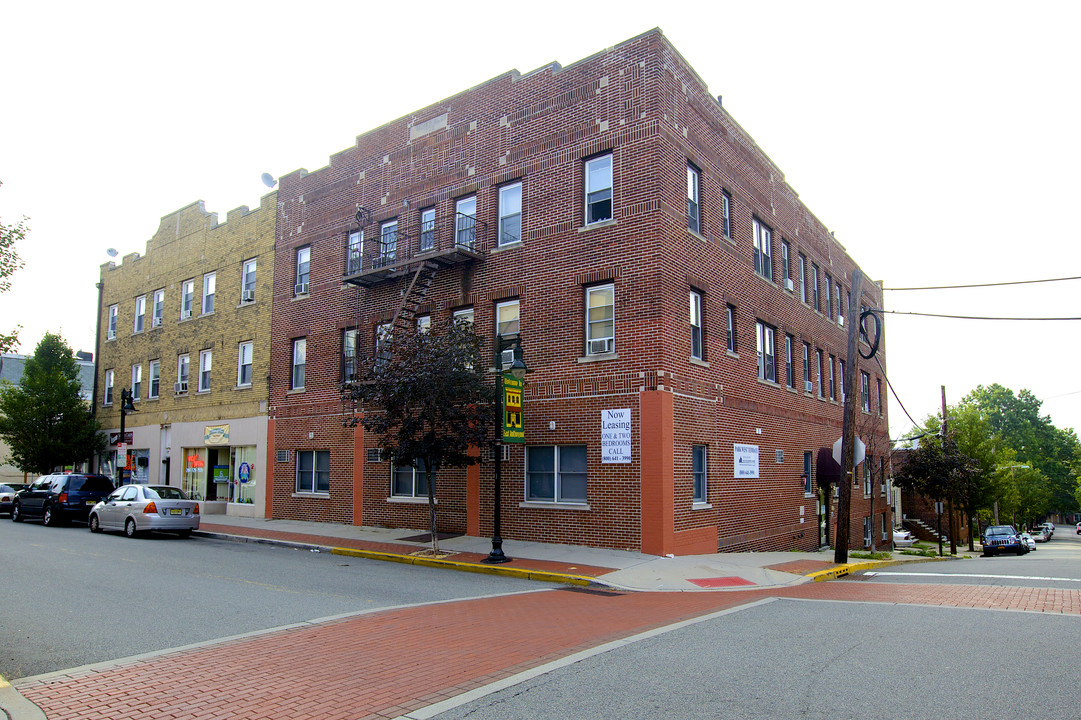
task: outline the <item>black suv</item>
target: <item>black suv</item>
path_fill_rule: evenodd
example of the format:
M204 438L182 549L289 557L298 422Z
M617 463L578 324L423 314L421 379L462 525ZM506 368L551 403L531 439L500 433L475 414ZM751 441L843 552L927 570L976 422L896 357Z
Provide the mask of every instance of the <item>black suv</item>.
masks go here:
M990 526L985 530L982 544L984 557L989 557L1002 552L1013 552L1019 555L1029 552L1029 548L1012 525L1001 525L999 526Z
M66 520L77 519L85 522L92 507L115 489L108 476L93 474L55 474L41 477L30 486L16 494L12 510L12 521L19 522L28 518L41 518L45 525L50 526Z

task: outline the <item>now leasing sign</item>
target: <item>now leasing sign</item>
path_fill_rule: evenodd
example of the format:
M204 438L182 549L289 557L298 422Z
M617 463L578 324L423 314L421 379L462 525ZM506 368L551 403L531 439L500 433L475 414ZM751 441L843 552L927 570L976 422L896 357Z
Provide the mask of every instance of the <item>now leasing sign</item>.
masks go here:
M734 450L733 454L734 478L759 478L759 446L755 445L737 444L733 445Z
M603 410L601 414L601 433L602 463L630 463L632 451L632 430L631 409L611 409Z

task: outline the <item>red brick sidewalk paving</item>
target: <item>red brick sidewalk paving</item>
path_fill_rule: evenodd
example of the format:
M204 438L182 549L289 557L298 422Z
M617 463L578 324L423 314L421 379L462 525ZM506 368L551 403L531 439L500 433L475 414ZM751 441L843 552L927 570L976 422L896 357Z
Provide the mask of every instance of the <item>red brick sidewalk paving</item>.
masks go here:
M20 693L43 709L50 720L88 718L138 720L185 718L195 720L285 718L341 719L392 718L585 649L679 621L771 597L924 604L1026 610L1081 615L1081 591L965 586L906 585L842 581L729 593L605 593L563 589L389 610L316 626L274 633L41 680L15 683Z

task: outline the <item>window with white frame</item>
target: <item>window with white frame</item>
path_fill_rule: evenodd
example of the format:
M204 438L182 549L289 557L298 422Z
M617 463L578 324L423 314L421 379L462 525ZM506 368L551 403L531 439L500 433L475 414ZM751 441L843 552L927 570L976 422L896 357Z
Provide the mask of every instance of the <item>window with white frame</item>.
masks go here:
M418 467L406 465L395 465L391 467L392 479L391 493L393 497L418 498L428 497L428 483L426 473L426 467L423 460L417 460Z
M807 282L807 261L805 256L801 253L798 256L798 263L800 298L805 305L808 301Z
M142 393L142 368L141 364L132 365L131 380L131 394L133 402L137 402L140 401Z
M870 547L872 540L872 517L865 517L863 520L863 530L864 534L863 541L865 547Z
M421 252L433 250L435 246L435 207L422 209L420 216L421 225L420 230L419 248Z
M687 165L687 208L688 226L690 230L696 233L701 233L699 193L699 173L698 169L691 165Z
M194 300L194 279L190 279L182 283L181 298L181 321L192 317Z
M813 301L812 305L816 311L821 312L821 307L819 291L819 269L816 263L812 263L811 266L812 297Z
M148 399L158 399L160 390L160 359L150 360L149 371Z
M785 240L781 240L781 260L782 278L785 289L788 290L792 280L791 263L791 251L790 244Z
M107 339L111 340L116 338L118 318L118 306L116 304L109 306L108 311Z
M731 305L726 305L726 347L729 352L735 353L737 349L736 340L736 311L735 307Z
M305 385L306 349L306 338L302 338L293 339L291 371L291 380L290 389L295 390L304 389Z
M731 195L726 191L722 191L721 200L721 218L722 232L726 238L731 238L732 234L731 209Z
M864 412L870 412L870 378L868 373L861 371L861 407Z
M211 272L203 276L202 315L214 313L216 286L216 273Z
M835 400L837 399L836 390L835 365L835 358L831 353L828 357L828 373L829 395L830 399Z
M771 229L755 217L753 223L754 268L756 273L769 280L773 280L772 268Z
M146 305L146 295L135 298L135 314L133 331L136 333L142 332L144 329Z
M825 391L823 383L823 354L822 350L816 350L817 372L818 398L825 398Z
M382 223L380 227L380 234L379 255L377 263L380 267L395 261L396 254L398 223L397 219L392 219Z
M113 401L114 375L114 371L111 369L105 370L104 378L104 382L103 405L112 405Z
M208 392L211 388L212 350L201 350L200 355L199 384L198 390L201 392Z
M776 382L775 353L775 328L758 321L756 325L756 342L758 373L758 379Z
M845 400L846 394L846 363L843 359L839 361L840 368L839 377L839 386L840 390L839 395L840 395L839 399L842 404Z
M186 393L188 390L189 381L190 359L188 354L182 354L178 356L176 393Z
M349 233L347 244L346 271L346 275L352 275L360 272L362 268L363 246L363 230L360 230Z
M499 189L499 231L498 244L502 246L514 243L520 242L522 238L522 182L517 182Z
M297 249L296 253L295 272L295 279L294 296L307 295L310 291L310 272L311 250L311 246L305 246Z
M453 317L456 322L466 323L470 325L474 325L474 309L471 307L455 310L453 313Z
M343 330L342 338L342 382L355 382L359 380L359 374L357 356L357 339L358 335L356 327Z
M843 324L844 307L843 302L843 288L840 282L836 282L835 286L836 296L836 319L839 324Z
M803 343L802 359L803 369L804 390L807 394L812 392L812 376L810 354L810 343Z
M460 247L471 249L475 248L476 219L477 205L475 195L460 199L456 202L456 244Z
M165 293L164 288L154 291L153 300L151 327L159 327L162 325L164 312L164 297Z
M249 341L240 343L238 347L238 360L237 383L237 387L250 387L252 383L253 342Z
M703 310L702 305L702 294L692 289L689 293L689 320L691 336L691 357L700 360L704 360Z
M879 516L881 520L880 524L881 530L881 539L884 543L888 539L887 528L887 516L884 512L883 514Z
M864 469L863 473L864 475L864 496L868 497L872 494L873 482L873 457L868 454L863 464Z
M805 496L812 495L812 475L813 467L812 458L813 456L811 451L804 451L803 456L803 491Z
M882 382L880 378L876 378L877 392L877 403L878 415L881 417L883 414L883 405Z
M374 339L375 372L379 372L391 361L392 357L391 349L393 328L391 323L385 323L376 325Z
M615 352L614 343L614 284L610 283L586 288L586 355L599 355Z
M584 504L587 499L586 445L550 445L548 446L527 446L526 451L526 497L527 501Z
M512 337L518 335L520 331L520 305L518 299L497 303L496 308L496 339L498 348L499 340L504 337ZM503 368L508 368L514 363L513 348L502 349L501 364Z
M297 451L296 464L296 480L295 489L296 493L319 494L329 494L330 490L329 484L330 456L329 451L313 451Z
M415 323L417 331L421 333L425 333L429 332L431 325L431 315L422 315L417 317L416 318Z
M241 303L253 302L255 298L255 293L257 269L257 259L249 259L242 264Z
M880 489L880 493L884 496L887 492L886 456L880 456L880 473L879 477Z
M613 219L613 166L611 153L585 161L584 165L585 185L584 191L585 199L585 225Z
M693 492L692 502L702 504L707 502L707 445L692 445L692 464Z
M794 339L792 335L786 334L785 339L785 353L786 375L786 385L791 388L795 388L794 349Z
M833 318L833 298L832 277L827 273L825 273L825 285L826 307L826 316L829 320Z

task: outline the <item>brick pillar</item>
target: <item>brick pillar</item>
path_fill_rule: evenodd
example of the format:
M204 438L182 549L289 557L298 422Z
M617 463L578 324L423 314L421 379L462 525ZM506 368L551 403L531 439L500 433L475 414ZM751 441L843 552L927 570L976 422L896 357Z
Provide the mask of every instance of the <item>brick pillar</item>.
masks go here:
M364 466L365 462L364 439L364 428L359 424L354 427L353 450L354 457L353 464L352 515L352 525L357 526L363 525L363 506Z
M480 464L476 463L466 467L466 534L470 536L480 536ZM469 450L470 456L479 456L480 450L474 447Z
M673 394L663 391L645 391L640 394L641 502L641 552L660 556L675 552L674 514Z
M273 519L273 503L275 460L275 419L272 415L268 420L267 428L265 468L264 473L264 491L265 495L264 506L264 519Z

